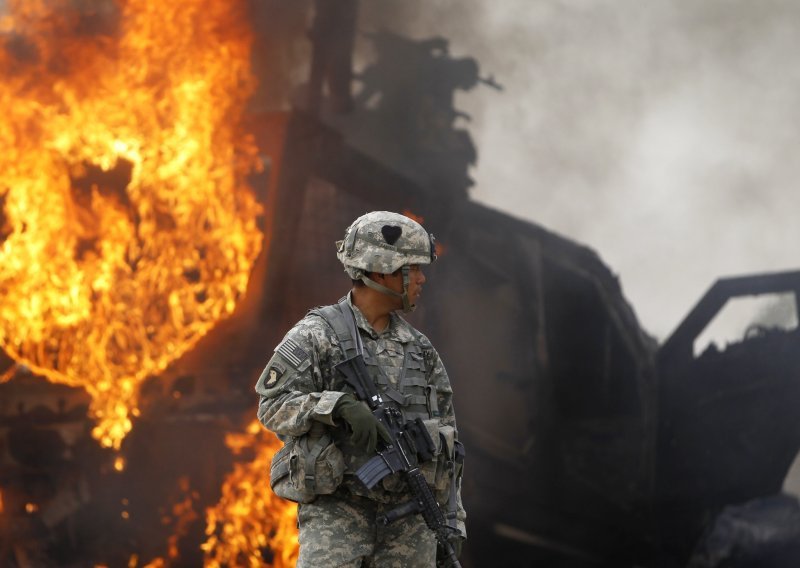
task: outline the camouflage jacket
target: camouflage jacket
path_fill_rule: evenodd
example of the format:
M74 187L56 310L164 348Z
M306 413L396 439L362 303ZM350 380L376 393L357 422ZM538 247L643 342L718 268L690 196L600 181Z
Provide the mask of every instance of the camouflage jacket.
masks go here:
M342 487L350 493L387 503L407 500L404 483L393 474L371 490L367 490L352 474L369 458L348 444L343 426L332 416L336 402L349 390L333 370L345 357L334 330L320 315L312 310L286 334L258 380L256 390L260 397L258 417L262 424L283 439L304 436L316 421L326 424L344 455L347 466ZM442 445L452 445L457 439L456 423L452 401L452 390L446 370L437 352L428 339L396 313L391 313L389 325L381 333L377 333L348 296L364 346L364 357L367 368L386 400L399 408L407 419L422 417L435 440L442 439ZM456 510L457 528L466 536L464 522L465 516L460 493L460 472L455 476L457 485L453 492L450 487L453 477L445 468L452 468L452 456L446 455L449 450L442 448L440 459L421 467L444 509ZM457 499L455 504L447 502L452 498Z

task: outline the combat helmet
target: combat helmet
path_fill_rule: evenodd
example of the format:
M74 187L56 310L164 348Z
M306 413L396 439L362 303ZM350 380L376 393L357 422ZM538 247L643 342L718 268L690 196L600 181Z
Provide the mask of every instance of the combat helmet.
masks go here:
M415 307L408 299L409 265L430 264L436 259L434 239L420 224L408 217L397 213L382 211L374 211L357 218L347 229L343 240L337 242L337 256L344 266L345 272L354 280L359 280L369 287L385 294L402 298L404 312L411 312ZM391 274L402 268L403 282L403 294L399 293L379 284L367 276L367 273Z

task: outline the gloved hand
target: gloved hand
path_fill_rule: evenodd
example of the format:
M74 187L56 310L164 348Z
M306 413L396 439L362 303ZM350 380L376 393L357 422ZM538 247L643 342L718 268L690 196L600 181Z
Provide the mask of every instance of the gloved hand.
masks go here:
M333 415L342 419L350 426L352 433L350 440L352 444L362 449L368 454L373 453L376 448L378 435L380 435L384 442L389 443L389 434L385 427L378 420L364 403L357 400L353 395L346 394L337 401L333 411Z

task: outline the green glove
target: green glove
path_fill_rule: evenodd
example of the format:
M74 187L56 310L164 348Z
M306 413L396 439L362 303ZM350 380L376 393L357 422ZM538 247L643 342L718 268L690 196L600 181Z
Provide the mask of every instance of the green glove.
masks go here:
M351 394L344 394L337 402L332 413L346 422L350 426L352 433L350 440L353 445L362 449L365 453L370 454L374 452L376 448L378 435L380 435L384 442L389 443L390 439L388 431L378 420L364 403L357 400Z

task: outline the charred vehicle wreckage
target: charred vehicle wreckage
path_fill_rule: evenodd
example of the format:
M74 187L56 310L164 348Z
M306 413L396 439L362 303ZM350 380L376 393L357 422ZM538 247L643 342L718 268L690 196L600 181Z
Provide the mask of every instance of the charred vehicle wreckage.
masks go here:
M357 1L318 11L311 35L315 55L303 110L244 110L254 88L246 68L249 27L227 6L203 9L205 19L222 23L194 35L138 17L180 23L168 2L145 15L90 9L50 32L57 19L43 18L45 37L92 43L86 66L68 66L58 50L38 37L33 15L26 29L3 39L0 61L11 129L2 169L17 176L0 187L0 282L5 297L0 322L0 566L292 566L296 557L296 509L269 491L269 461L281 445L255 421L254 383L271 348L310 305L330 304L350 285L334 254L334 244L350 221L367 210L385 209L423 218L438 240L440 261L431 267L424 305L410 318L427 332L449 367L465 450L463 493L469 536L460 559L464 567L648 567L799 566L800 518L797 498L788 492L800 448L800 335L797 324L800 271L720 279L661 346L642 329L615 276L594 251L559 235L468 200L469 170L478 153L453 104L456 91L500 84L481 76L475 59L450 57L446 39L410 40L388 32L371 34L379 62L352 75L352 39ZM779 317L751 317L746 333L728 344L700 345L699 339L715 316L738 297L779 296ZM59 120L27 137L32 114L14 114L32 101L34 109L56 107ZM55 104L53 91L32 87L51 72L78 94ZM109 101L80 95L106 69L117 70L102 80L119 96ZM125 50L105 50L123 18L132 18ZM48 260L48 270L10 253L21 242ZM83 130L99 116L113 116L113 132ZM193 63L214 62L212 81L197 81ZM53 193L27 182L52 171ZM280 66L277 38L263 66ZM357 97L349 92L353 81L363 86ZM28 241L40 229L47 238ZM267 88L289 89L278 80Z
M142 565L162 557L175 565L210 563L211 551L230 538L227 530L262 532L272 539L238 547L227 560L233 566L255 546L264 564L280 566L283 548L291 547L292 511L268 500L267 461L276 448L252 424L251 379L259 374L265 348L306 306L329 301L329 283L348 285L329 250L314 243L334 241L344 223L359 211L378 205L439 219L442 261L432 267L428 301L413 317L423 322L446 359L458 396L459 428L467 449L464 495L471 533L462 558L464 566L484 566L490 561L516 566L727 566L740 559L796 554L799 525L796 499L780 492L800 445L797 307L800 272L723 279L716 284L661 347L642 330L616 279L593 251L538 227L464 200L444 215L427 209L425 189L347 145L334 131L302 113L264 115L251 124L263 154L283 156L255 181L261 185L260 201L274 213L264 216L265 244L241 308L176 363L144 381L135 425L118 452L101 448L91 436L90 399L81 388L52 384L10 358L4 358L5 381L0 387L0 553L4 566L75 565L87 560ZM739 341L695 352L697 337L731 298L770 294L788 298L790 329L755 323ZM262 521L226 518L239 499L247 503L244 517L262 515Z

